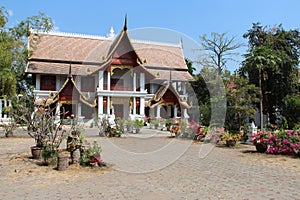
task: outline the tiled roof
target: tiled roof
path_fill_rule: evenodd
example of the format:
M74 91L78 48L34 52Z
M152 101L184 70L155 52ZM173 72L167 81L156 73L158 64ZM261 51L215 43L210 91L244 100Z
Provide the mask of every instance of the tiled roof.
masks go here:
M162 85L156 92L153 97L149 102L148 100L148 106L152 108L162 103L162 99L166 92L169 90L175 95L178 100L179 103L182 108L191 108L192 106L193 105L188 105L187 102L181 100L180 96L177 91L169 81L166 85Z
M112 44L112 40L110 39L98 37L78 37L74 35L58 34L49 33L49 34L42 33L38 35L33 34L29 37L30 41L30 50L32 51L26 73L40 73L63 74L68 74L68 62L75 62L72 66L72 74L84 75L100 66L106 59ZM170 44L170 45L132 40L132 44L135 51L143 63L144 67L150 71L153 75L160 74L158 79L169 79L169 73L170 69L178 69L181 70L172 72L172 80L186 80L191 81L193 80L192 76L188 73L181 47L178 45ZM153 69L153 67L160 68L158 69Z

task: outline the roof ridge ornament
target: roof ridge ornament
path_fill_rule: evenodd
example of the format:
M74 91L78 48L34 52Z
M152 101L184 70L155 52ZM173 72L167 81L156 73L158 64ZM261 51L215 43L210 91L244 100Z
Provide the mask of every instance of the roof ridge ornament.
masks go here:
M69 71L68 78L72 78L71 69L71 62L69 66Z
M110 31L108 35L108 38L112 38L116 36L115 35L113 27L111 25Z
M123 30L126 31L127 31L127 15L126 13L125 18Z

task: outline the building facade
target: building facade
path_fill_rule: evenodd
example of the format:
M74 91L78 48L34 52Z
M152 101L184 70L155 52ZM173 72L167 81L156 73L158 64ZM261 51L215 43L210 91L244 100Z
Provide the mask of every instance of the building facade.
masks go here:
M114 35L112 28L108 37L104 37L85 35L53 32L45 33L32 32L29 38L29 48L32 52L25 73L30 73L35 81L35 88L34 93L37 100L46 99L51 106L56 108L57 112L68 112L64 117L73 114L79 118L90 119L96 116L100 118L108 116L126 118L136 118L147 117L166 118L181 117L188 118L187 111L191 106L189 104L186 86L189 81L194 81L189 73L184 58L181 44L172 44L143 41L131 40L127 30L126 19L124 26L118 35Z

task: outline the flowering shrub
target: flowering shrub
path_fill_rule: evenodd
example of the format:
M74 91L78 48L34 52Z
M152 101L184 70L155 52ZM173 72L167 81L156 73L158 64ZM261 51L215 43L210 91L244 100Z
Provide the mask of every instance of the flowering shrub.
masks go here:
M194 131L193 132L195 135L199 133L200 131L201 126L195 121L193 120L190 122L189 123L190 128Z
M43 146L42 157L43 157L46 164L50 165L54 165L57 163L58 155L58 149L61 143L64 138L63 136L57 136L54 138L49 137L45 139L43 139Z
M272 132L268 131L258 131L258 132L252 135L252 139L251 140L254 145L258 144L262 144L263 147L267 147L271 136L272 136Z
M181 130L181 125L177 122L178 123L174 123L172 126L171 130L170 131L176 135L174 136L177 136L182 133Z
M240 140L242 135L240 134L233 134L226 131L221 135L221 140L226 141L230 141L234 140L236 141Z
M99 144L95 141L91 144L87 143L87 146L82 150L81 155L81 165L86 166L90 165L94 165L96 162L98 165L99 166L103 166L105 165L102 160L100 154L102 150Z
M271 154L277 154L290 155L299 156L300 146L300 138L298 132L292 130L288 130L286 131L280 131L276 133L271 136L268 142L269 146L267 152Z
M209 128L206 135L205 140L205 142L218 143L221 141L221 135L223 135L225 131L224 127L215 127L213 128Z

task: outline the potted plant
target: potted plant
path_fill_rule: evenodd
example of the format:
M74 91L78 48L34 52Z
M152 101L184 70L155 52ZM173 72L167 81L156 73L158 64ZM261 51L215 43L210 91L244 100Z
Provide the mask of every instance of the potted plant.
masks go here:
M171 119L167 119L165 122L165 125L167 129L167 131L170 131L171 129L171 127L173 123Z
M126 120L126 122L125 122L127 127L127 131L130 132L132 132L134 124L134 121L129 119L130 120Z
M221 140L224 141L225 141L225 145L228 147L230 147L235 146L237 141L240 140L241 136L241 134L234 134L230 133L227 131L225 131L221 136Z
M251 140L254 145L255 145L256 149L258 152L262 153L266 152L268 148L268 144L270 139L272 135L272 132L268 131L257 131L259 132L255 133L251 136Z
M176 137L181 134L181 127L180 123L176 122L178 123L176 123L172 126L171 133L173 133L175 137Z
M7 124L3 124L3 126L5 133L5 137L13 137L14 130L17 128L17 124L15 123L10 119L9 118L9 122Z
M116 118L115 122L116 120L116 125L118 129L119 127L122 131L123 133L126 129L126 120L119 117L117 118Z
M26 94L22 95L19 95L13 104L12 115L16 123L25 124L27 128L27 132L30 137L34 138L35 142L35 146L31 147L32 156L36 159L40 159L42 155L41 153L44 149L45 141L53 142L57 136L63 136L65 132L62 128L63 121L59 120L58 113L55 112L55 108L51 108L49 104L47 104L47 99L42 99L38 104L34 104L34 96L30 96Z
M137 119L134 121L134 125L135 133L139 133L141 128L144 126L144 121L142 120Z
M82 151L80 160L80 164L84 166L93 166L98 165L99 167L104 166L106 166L106 164L102 161L100 153L102 152L102 149L100 145L95 141L92 144L92 145L85 146Z
M3 127L5 132L5 137L13 137L14 130L17 128L17 125L12 118L13 117L12 113L13 115L13 110L12 106L8 106L3 109L3 112L6 112L8 115L8 121L7 123L3 123Z
M272 132L268 131L263 131L259 130L251 136L251 142L254 144L257 151L257 152L264 153L266 152L268 148L268 144L271 136L272 136Z
M67 138L67 151L70 152L71 159L71 163L74 164L79 164L80 162L80 154L82 150L83 146L86 142L86 141L85 137L83 133L83 129L81 128L76 124L72 124L72 127L70 133Z
M160 121L157 119L151 119L151 124L153 124L154 128L157 129L158 129L159 123Z
M59 151L59 147L63 139L64 139L62 135L57 136L57 135L53 137L49 137L43 141L43 147L42 156L46 165L56 165L58 160Z
M198 131L199 132L196 132L194 139L195 140L200 141L204 141L205 137L209 130L209 127L201 126L200 127Z

